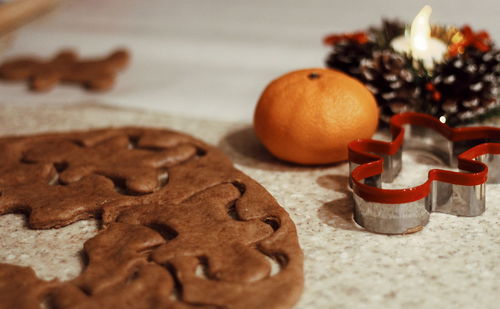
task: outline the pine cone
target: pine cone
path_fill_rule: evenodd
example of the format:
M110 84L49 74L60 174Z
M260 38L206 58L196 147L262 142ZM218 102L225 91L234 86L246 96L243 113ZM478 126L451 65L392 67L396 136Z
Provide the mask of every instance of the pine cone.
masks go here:
M332 46L333 48L326 61L328 67L342 71L356 78L360 78L361 74L359 66L361 61L364 59L371 58L374 45L372 42L361 44L355 41L345 39Z
M470 56L475 58L476 63L480 63L480 71L487 74L493 74L497 80L497 82L500 82L500 49L492 48L489 52L484 53L476 49L471 50L469 54Z
M426 112L438 117L444 116L447 124L454 126L463 123L471 122L484 116L493 109L498 108L500 103L498 99L500 71L500 52L497 50L492 50L486 53L476 52L470 52L459 55L452 58L435 68L435 75L426 89L430 90L426 96L429 103Z
M381 119L389 122L390 116L403 112L416 110L419 99L420 89L414 75L407 69L412 66L408 64L408 59L398 54L388 50L374 52L372 58L363 60L360 67L362 74L362 80L368 88L375 96L381 109Z

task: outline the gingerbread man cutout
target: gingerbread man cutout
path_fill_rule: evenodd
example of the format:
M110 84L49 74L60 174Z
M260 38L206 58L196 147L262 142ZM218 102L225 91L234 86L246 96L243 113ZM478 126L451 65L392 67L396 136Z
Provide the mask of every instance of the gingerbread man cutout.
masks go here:
M31 90L39 92L48 91L60 82L82 84L86 89L94 91L102 91L110 89L113 86L116 74L125 68L129 61L129 53L125 50L116 50L105 58L84 60L79 60L77 54L73 51L65 50L60 52L51 60L45 61L32 57L17 58L4 62L0 67L0 79L4 80L13 81L28 80L29 86Z

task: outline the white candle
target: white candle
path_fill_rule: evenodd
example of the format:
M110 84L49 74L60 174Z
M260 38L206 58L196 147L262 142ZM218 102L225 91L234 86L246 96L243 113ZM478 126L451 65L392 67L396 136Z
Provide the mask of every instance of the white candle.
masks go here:
M435 62L441 62L447 50L446 44L442 41L431 37L431 30L429 20L433 9L427 4L416 16L412 23L410 31L410 36L400 36L396 38L391 42L391 46L397 51L403 53L409 53L416 59L421 59L427 69L432 69Z

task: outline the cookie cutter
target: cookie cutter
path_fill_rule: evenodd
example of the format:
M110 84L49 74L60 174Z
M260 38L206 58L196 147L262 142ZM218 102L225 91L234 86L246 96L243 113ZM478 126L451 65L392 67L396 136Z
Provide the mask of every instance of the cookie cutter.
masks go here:
M393 116L390 121L391 142L387 142L369 139L352 141L349 145L350 183L355 202L354 218L357 223L371 232L387 234L405 234L419 231L428 223L431 211L469 217L481 215L485 211L486 183L500 183L500 128L490 127L474 127L452 128L442 123L434 117L424 114L410 112ZM402 169L402 154L404 150L422 150L435 155L451 168L458 168L459 172L441 169L433 169L428 172L428 179L422 184L415 187L400 189L384 189L383 184L392 182Z

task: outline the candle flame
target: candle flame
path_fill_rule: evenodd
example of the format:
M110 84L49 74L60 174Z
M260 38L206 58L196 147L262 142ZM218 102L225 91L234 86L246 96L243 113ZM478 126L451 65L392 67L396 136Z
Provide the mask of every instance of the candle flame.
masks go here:
M428 5L425 5L417 15L413 21L411 27L410 33L411 49L413 53L425 51L429 48L429 42L431 34L431 29L429 21L432 12L432 8Z
M404 53L410 53L413 59L424 62L422 63L428 70L432 70L435 64L441 62L448 48L444 42L436 38L431 38L431 27L429 20L433 9L428 5L425 5L415 18L412 23L409 35L406 32L405 36L399 36L391 41L391 45L397 52Z

